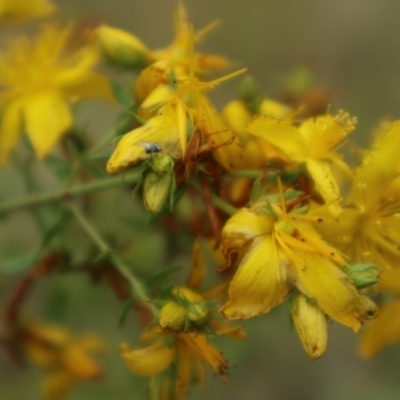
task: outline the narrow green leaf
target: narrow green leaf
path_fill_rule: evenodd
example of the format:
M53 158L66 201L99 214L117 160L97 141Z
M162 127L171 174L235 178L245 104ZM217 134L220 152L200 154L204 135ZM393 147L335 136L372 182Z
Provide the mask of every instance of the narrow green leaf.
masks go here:
M160 271L144 281L143 283L146 287L150 288L155 286L159 284L159 283L163 281L170 275L181 270L183 268L180 266L172 266L164 269Z
M124 304L119 316L117 325L120 329L123 325L127 316L128 312L131 311L132 307L136 300L137 299L133 296L131 296Z

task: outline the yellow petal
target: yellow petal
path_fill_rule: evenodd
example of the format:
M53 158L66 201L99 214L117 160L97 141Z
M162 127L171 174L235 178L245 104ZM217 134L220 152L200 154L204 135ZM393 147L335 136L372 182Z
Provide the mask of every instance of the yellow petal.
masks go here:
M315 305L301 293L296 293L294 300L295 304L291 313L292 319L297 332L300 338L304 348L309 356L313 359L321 357L325 352L327 344L327 319L324 313Z
M307 156L308 152L308 149L301 135L299 134L298 129L286 120L278 120L271 117L261 116L254 119L248 127L247 131L252 134L261 138L272 144L294 161L303 162Z
M360 295L352 282L338 267L329 260L318 255L305 253L297 255L304 261L301 263L293 263L297 277L296 286L322 310L332 318L342 324L351 328L356 332L360 329L364 319L369 318L376 310L371 308L371 304L361 295Z
M278 102L270 99L264 99L261 103L259 111L260 114L278 119L282 119L288 117L291 111L290 107L289 107Z
M9 154L15 146L20 134L21 127L22 107L22 103L19 101L11 101L5 108L1 118L0 139L0 163L5 164L8 160Z
M236 101L232 101L226 105L222 112L223 116L224 116L228 126L240 137L244 136L248 136L245 130L246 127L250 122L252 118L252 115L242 101L234 100Z
M76 101L87 98L97 98L105 100L111 102L116 102L113 94L108 80L103 76L99 74L94 73L90 73L85 79L79 82L75 82L68 85L65 85L63 89L67 96L71 101Z
M22 21L29 18L40 17L45 16L54 12L55 8L48 0L3 0L0 5L0 19L3 21L13 22Z
M57 92L43 92L33 96L27 97L24 104L25 124L25 128L33 147L39 158L44 158L55 145L62 135L72 124L72 117L71 112L65 100Z
M260 215L246 208L242 208L231 217L226 223L222 231L222 240L224 251L232 250L236 250L245 245L251 240L259 236L271 233L274 223L274 219L269 215Z
M255 239L251 247L242 261L231 283L229 290L229 301L220 309L226 319L245 319L268 312L273 307L281 303L292 289L286 279L285 271L287 260L283 253L277 251L275 247L271 235L266 236Z
M360 351L361 355L366 358L370 358L374 356L386 346L400 340L400 299L396 300L384 305L380 308L378 317L374 320L369 322L364 333L361 344Z
M334 217L337 219L342 211L341 202L341 198L338 186L335 179L332 174L329 164L327 162L321 161L314 159L307 159L307 169L314 181L316 191L322 196L325 202L329 207L329 209Z
M121 344L120 351L122 356L132 372L139 376L153 376L162 372L174 361L176 351L175 347L166 347L161 339L142 349L130 351L129 346L125 343Z
M143 143L154 143L161 147L163 153L176 157L181 156L180 146L176 116L168 110L162 109L166 111L150 119L142 126L126 134L122 137L107 164L107 171L110 173L116 173L136 164L141 161L152 156L146 153Z

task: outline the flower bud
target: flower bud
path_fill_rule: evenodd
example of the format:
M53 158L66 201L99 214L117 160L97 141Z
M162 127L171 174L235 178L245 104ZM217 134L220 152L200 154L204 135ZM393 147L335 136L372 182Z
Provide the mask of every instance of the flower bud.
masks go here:
M95 30L95 36L101 48L101 50L106 57L112 61L125 66L137 68L143 67L148 64L149 60L148 50L142 42L138 38L131 34L122 30L110 27L111 26L103 25Z
M346 274L353 282L355 286L359 289L361 289L374 284L379 281L379 273L380 273L379 269L376 265L372 264L357 264L352 266L348 267L343 270Z
M174 167L174 162L172 158L170 156L166 155L160 155L153 157L150 161L151 165L151 169L155 172L159 174L162 174L167 173L172 171Z
M187 316L187 312L186 308L182 306L175 302L171 301L164 305L159 312L158 317L159 326L165 330L169 330L178 332L183 330L184 328Z
M304 348L309 356L314 359L318 358L324 354L327 344L327 319L324 313L304 295L299 292L294 295L294 303L292 309L290 310L293 322Z
M172 174L168 173L160 176L160 175L153 171L149 171L146 175L144 182L144 204L147 210L153 213L158 213L163 206L169 195L171 186L172 178Z
M189 306L187 316L189 321L193 323L198 327L203 325L208 321L209 317L209 309L205 303L203 302L197 302L199 303L194 303Z

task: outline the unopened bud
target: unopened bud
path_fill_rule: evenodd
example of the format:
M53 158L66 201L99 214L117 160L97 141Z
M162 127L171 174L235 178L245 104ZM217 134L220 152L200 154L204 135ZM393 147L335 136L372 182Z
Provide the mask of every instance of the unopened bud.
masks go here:
M110 27L111 26L103 25L95 30L95 36L100 45L103 54L110 60L122 65L135 68L143 67L148 64L149 60L148 50L142 42L138 38L131 34L122 30Z
M187 316L187 312L186 308L182 306L175 302L171 301L164 305L159 312L158 316L158 320L159 324L162 329L174 331L178 332L183 330L184 328Z
M293 322L296 330L307 353L311 358L315 359L323 355L326 349L327 343L327 319L324 313L304 295L299 292L293 298L294 303L290 310Z
M357 264L352 266L348 267L343 270L346 274L353 282L355 286L359 289L365 288L378 282L379 278L380 270L376 265L372 264Z
M144 192L143 196L145 208L152 213L158 213L163 206L169 195L171 186L172 178L172 174L168 173L160 176L160 175L153 171L149 171L146 175L144 182Z

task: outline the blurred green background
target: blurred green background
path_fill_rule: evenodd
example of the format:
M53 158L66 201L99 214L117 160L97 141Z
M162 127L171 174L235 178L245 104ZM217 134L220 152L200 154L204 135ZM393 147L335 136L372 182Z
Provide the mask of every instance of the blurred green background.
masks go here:
M367 144L372 130L382 117L398 118L400 99L400 51L399 26L400 4L399 0L335 0L264 0L187 0L186 4L196 29L218 17L224 22L201 45L202 50L225 55L235 62L235 67L247 66L260 85L261 90L269 97L279 99L284 78L297 66L307 66L314 72L317 82L331 91L333 110L341 108L360 118L353 140ZM249 332L244 343L221 342L224 352L235 367L230 372L231 387L226 387L219 378L208 374L206 395L193 387L190 391L190 399L313 400L351 400L400 399L400 344L388 348L371 361L364 361L358 355L359 336L336 324L330 326L328 351L322 359L314 361L308 359L296 335L291 329L287 311L283 306L269 314L243 324ZM102 360L106 370L106 377L98 382L85 383L69 396L68 400L122 400L143 398L144 381L132 376L119 356L118 347L123 340L135 346L140 335L132 315L121 330L116 327L121 304L107 287L92 284L88 277L78 274L44 278L34 289L26 306L26 312L58 322L64 322L78 332L92 331L101 333L107 339L108 351ZM66 21L84 18L99 20L134 33L151 48L164 47L173 37L172 11L176 0L58 0L59 18ZM121 240L132 244L132 264L139 275L149 266L163 266L166 253L164 237L157 231L138 227L136 234L119 230L115 214L122 215L122 210L132 210L132 219L140 217L141 208L133 206L128 196L121 198L118 192L101 195L107 211L102 219L104 227L114 226ZM10 363L5 353L0 353L0 400L39 400L38 385L43 373L32 367L20 369ZM6 255L23 248L29 250L38 244L34 223L27 212L18 212L0 223L0 250ZM112 129L117 108L98 104L78 110L81 122L94 137L102 137ZM0 194L3 199L20 195L24 190L13 167L0 169ZM220 106L235 96L238 80L221 85L213 94L213 100ZM4 275L0 279L0 305L5 302L22 275ZM187 254L179 257L183 263L189 261ZM42 187L53 187L50 179Z

